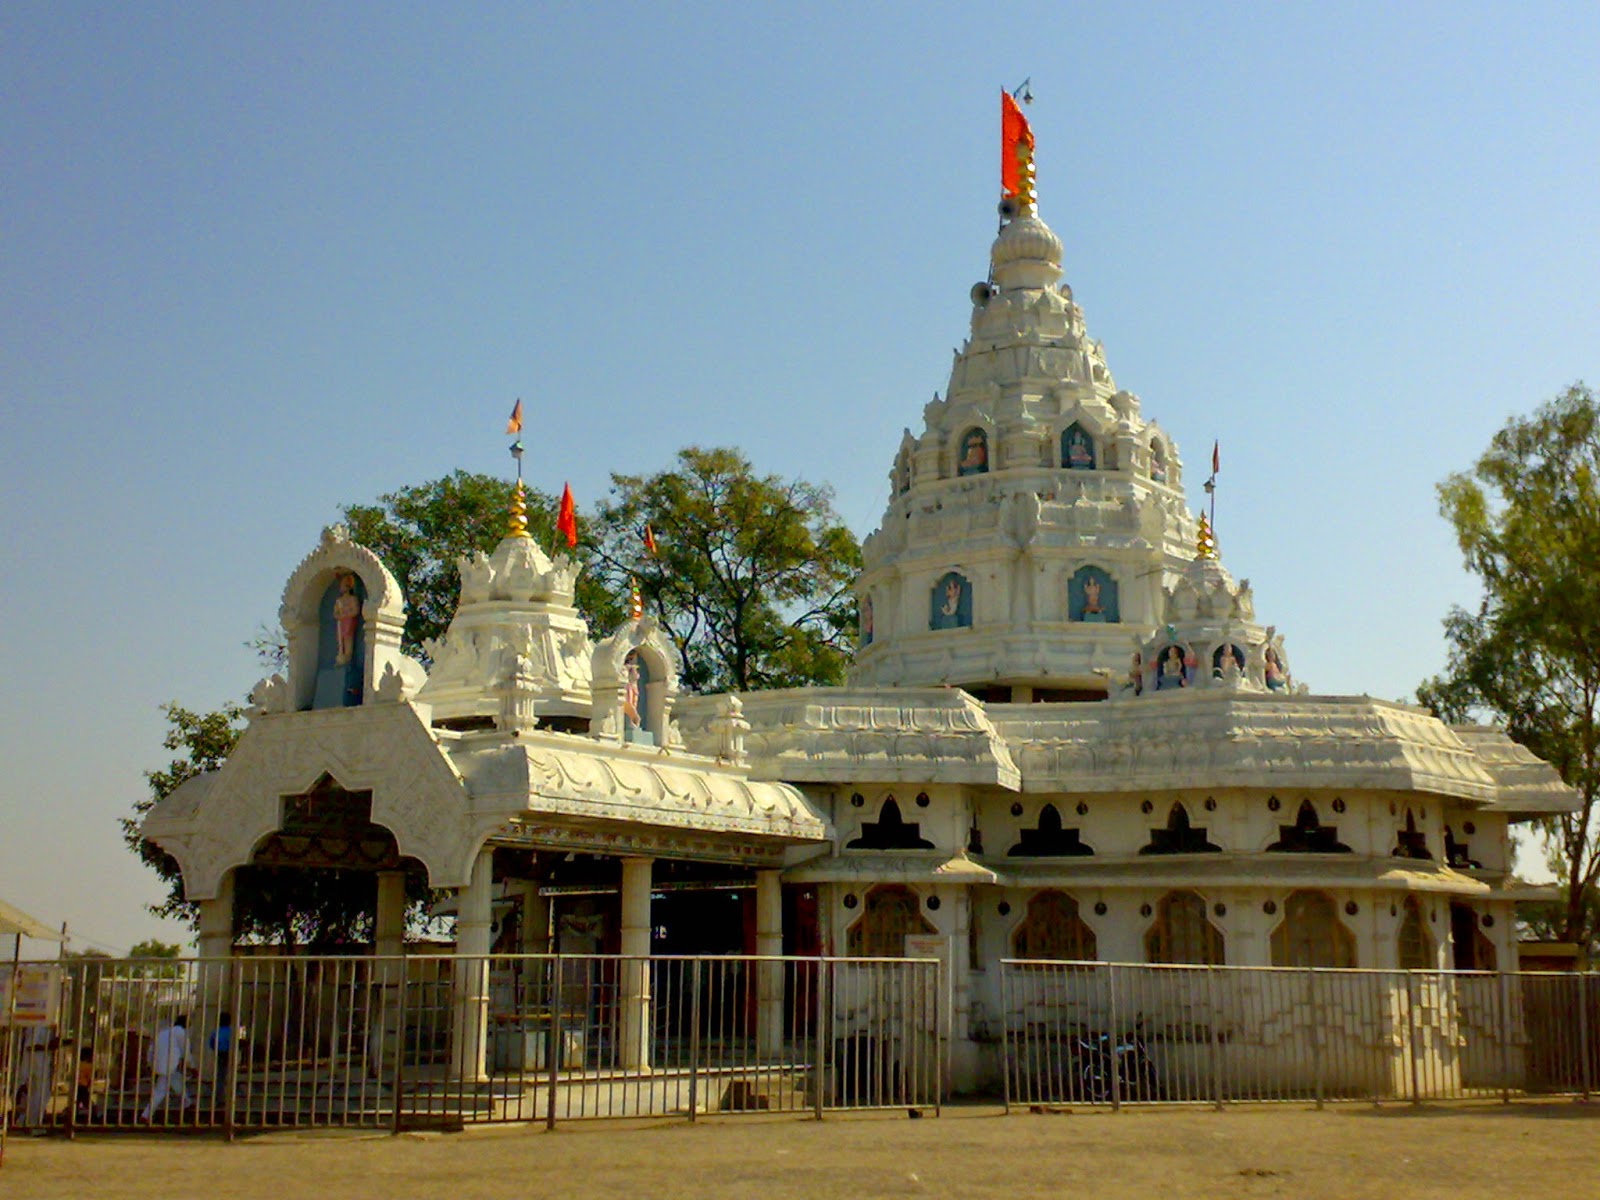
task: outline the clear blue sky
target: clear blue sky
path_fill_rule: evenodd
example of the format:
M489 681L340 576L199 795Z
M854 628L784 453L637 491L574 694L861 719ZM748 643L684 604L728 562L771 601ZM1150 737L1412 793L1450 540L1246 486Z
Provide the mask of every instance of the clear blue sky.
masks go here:
M1066 242L1066 273L1117 377L1177 439L1194 476L1220 437L1219 533L1225 563L1255 583L1259 615L1286 632L1296 674L1317 690L1401 697L1442 664L1441 616L1476 596L1435 507L1433 484L1471 462L1497 427L1598 368L1600 5L1574 4L949 5L84 4L10 2L0 23L0 490L5 516L0 693L0 895L109 949L177 931L142 914L159 886L121 847L115 823L162 759L160 702L206 707L242 697L260 673L244 641L276 612L282 582L340 506L456 469L505 470L503 421L514 397L526 400L532 480L592 504L615 471L651 471L688 443L741 445L763 469L832 483L849 524L864 535L880 516L899 433L943 385L995 227L997 91L1032 76L1042 212Z

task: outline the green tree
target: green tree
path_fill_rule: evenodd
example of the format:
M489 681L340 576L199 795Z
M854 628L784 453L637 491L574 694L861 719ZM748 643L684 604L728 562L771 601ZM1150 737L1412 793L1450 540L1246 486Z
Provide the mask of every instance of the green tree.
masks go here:
M371 548L395 576L407 601L407 622L402 645L404 652L423 658L423 642L443 635L454 612L460 586L458 560L475 551L490 552L507 534L513 482L505 479L458 470L450 475L380 496L375 504L349 504L341 512L354 540ZM578 577L576 606L595 630L608 629L622 620L621 602L586 572ZM567 550L555 528L558 499L529 487L525 494L528 533L547 550ZM583 560L583 543L574 554Z
M1449 721L1487 715L1503 723L1512 738L1552 764L1580 797L1576 811L1540 820L1549 865L1563 885L1560 912L1543 917L1566 940L1590 945L1598 934L1595 885L1600 866L1596 805L1600 792L1600 403L1581 382L1528 416L1508 422L1470 471L1454 474L1438 486L1441 510L1454 528L1468 570L1480 580L1484 594L1476 612L1454 608L1444 621L1450 659L1445 672L1419 687L1419 699Z
M697 692L841 683L852 656L856 614L851 585L860 565L860 546L833 508L831 488L757 473L739 450L689 447L678 454L674 467L650 476L613 475L613 497L599 506L592 552L595 573L611 594L622 595L635 577L652 612L661 620L681 652L683 686ZM642 538L648 526L660 549L650 556Z

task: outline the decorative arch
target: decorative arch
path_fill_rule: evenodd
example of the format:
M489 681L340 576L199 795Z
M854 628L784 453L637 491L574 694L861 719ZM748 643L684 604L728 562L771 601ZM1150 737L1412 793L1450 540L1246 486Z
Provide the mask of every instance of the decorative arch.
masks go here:
M1246 676L1247 662L1246 652L1239 644L1226 642L1216 647L1212 655L1212 677L1227 682L1238 682Z
M1337 827L1322 824L1312 801L1309 797L1302 800L1293 825L1279 825L1279 840L1266 847L1268 852L1295 853L1352 853L1351 847L1338 840Z
M1284 917L1270 935L1272 966L1290 967L1354 968L1357 964L1355 937L1340 919L1334 899L1325 892L1309 890L1291 892L1284 905Z
M936 630L972 627L973 587L971 581L959 571L951 570L941 577L933 587L930 598L930 630Z
M871 887L865 895L862 915L847 929L846 940L847 951L850 956L877 958L903 957L906 936L934 934L938 931L922 914L921 900L917 892L907 885L885 884Z
M972 426L964 432L957 443L954 466L957 477L987 473L990 469L990 447L988 432L982 426Z
M1109 572L1099 566L1087 565L1078 569L1070 578L1068 584L1068 620L1091 623L1120 623L1120 613L1117 581Z
M1188 687L1193 684L1196 659L1194 652L1183 644L1174 642L1164 645L1158 653L1155 661L1151 666L1157 691Z
M920 835L920 822L906 822L903 818L897 800L892 794L884 800L875 823L863 821L860 835L846 843L845 849L896 850L934 849L934 843Z
M1018 840L1007 852L1007 857L1073 857L1094 855L1093 848L1081 840L1080 831L1075 827L1064 827L1060 812L1053 803L1046 803L1040 811L1037 828L1020 830Z
M600 737L649 745L674 745L678 743L671 713L679 690L676 650L653 615L630 620L612 636L596 644L591 655L592 696Z
M1067 893L1056 890L1045 890L1036 893L1029 901L1025 916L1012 935L1012 949L1014 957L1026 959L1066 961L1094 961L1098 958L1096 934L1081 917L1076 899Z
M1187 809L1180 801L1171 805L1166 827L1150 830L1150 842L1138 852L1142 855L1158 855L1220 852L1221 848L1207 840L1205 828L1192 826Z
M389 669L410 675L399 646L405 623L405 607L399 584L372 550L351 540L347 526L335 525L324 529L318 546L300 562L285 585L279 615L286 639L288 690L282 706L293 709L354 707L373 700L378 683Z
M1169 891L1157 904L1154 918L1145 938L1146 960L1151 963L1213 965L1225 964L1225 942L1223 933L1209 921L1204 899L1192 890Z
M1081 422L1074 421L1063 430L1060 440L1060 463L1063 468L1077 470L1094 470L1098 464L1096 438Z

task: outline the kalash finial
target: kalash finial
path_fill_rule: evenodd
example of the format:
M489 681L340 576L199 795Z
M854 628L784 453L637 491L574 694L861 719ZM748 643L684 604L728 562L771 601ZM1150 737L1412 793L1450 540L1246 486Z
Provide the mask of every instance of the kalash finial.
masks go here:
M522 538L529 537L526 520L525 485L519 478L514 487L510 504L510 517L508 527L508 536Z
M1213 530L1206 514L1202 512L1199 517L1198 531L1196 541L1196 560L1209 560L1217 558L1217 543Z
M630 577L629 617L633 620L640 620L643 616L643 607L642 594L637 577Z
M1035 213L1034 139L1031 128L1014 94L1002 91L1002 130L1001 177L1003 205L1008 202L1016 216L1029 216ZM1026 83L1018 90L1025 101L1032 101Z

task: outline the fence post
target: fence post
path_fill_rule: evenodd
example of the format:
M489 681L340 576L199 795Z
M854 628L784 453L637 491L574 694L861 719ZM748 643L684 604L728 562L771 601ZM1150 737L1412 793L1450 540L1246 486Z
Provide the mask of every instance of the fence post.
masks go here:
M395 1052L391 1075L392 1112L391 1117L391 1134L398 1135L402 1130L402 1102L405 1083L404 1074L407 1019L408 985L409 970L407 957L402 946L398 969L397 998L397 1035L395 1039Z
M556 1097L558 1082L560 1059L564 1051L564 1032L562 1028L563 987L562 961L559 952L547 961L552 972L550 993L549 1016L546 1050L546 1084L547 1088L545 1126L546 1131L554 1131L556 1124Z
M942 1101L946 1080L951 1078L953 1049L954 992L947 997L945 991L947 984L953 989L953 976L947 980L945 976L945 959L941 956L933 963L934 983L934 1018L936 1061L934 1065L935 1077L935 1117L942 1117Z
M1510 1105L1510 1085L1512 1076L1511 1057L1512 1030L1510 997L1511 993L1511 976L1503 970L1498 973L1499 989L1500 1040L1502 1077L1501 1098L1503 1104Z
M230 959L230 970L232 985L230 1001L233 1021L225 1084L227 1091L224 1101L224 1134L227 1141L232 1142L236 1137L237 1089L240 1057L244 1052L244 1040L240 1035L243 1006L243 983L241 966L235 961Z
M1009 1114L1011 1109L1013 1084L1014 1056L1010 1001L1010 975L1006 964L1002 961L996 965L999 971L1000 1017L1002 1028L1002 1075L1004 1111Z
M1216 966L1208 964L1206 968L1207 994L1210 1011L1210 1061L1215 1109L1220 1112L1224 1106L1224 1092L1221 1059L1221 1032L1216 992Z
M690 1030L689 1049L689 1093L688 1120L693 1124L697 1118L699 1079L698 1074L699 1039L701 1011L701 976L702 960L696 956L691 962ZM760 1010L758 1006L758 1023Z
M1407 981L1409 1048L1411 1095L1411 1101L1415 1106L1421 1103L1419 1079L1419 1037L1418 1039L1416 973L1409 970L1406 974Z
M1591 1072L1589 1022L1588 984L1589 974L1586 970L1575 975L1579 992L1578 1015L1579 1049L1580 1057L1580 1076L1583 1102L1587 1103L1591 1089Z
M1118 972L1116 965L1110 965L1108 982L1110 1027L1107 1044L1107 1066L1109 1071L1112 1107L1114 1112L1120 1112L1122 1098L1121 1073L1118 1049L1120 1038L1120 1011L1117 986Z
M1312 1015L1311 1046L1315 1093L1315 1109L1322 1110L1325 1104L1324 1061L1322 1042L1325 1029L1321 990L1318 985L1320 968L1311 968L1307 977Z
M825 1034L829 1020L828 1003L829 977L829 960L819 956L816 960L816 982L814 1042L813 1053L813 1094L814 1117L819 1121L823 1118L825 1077Z

